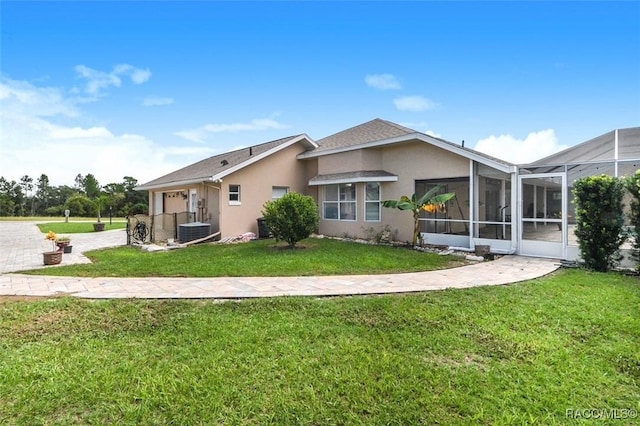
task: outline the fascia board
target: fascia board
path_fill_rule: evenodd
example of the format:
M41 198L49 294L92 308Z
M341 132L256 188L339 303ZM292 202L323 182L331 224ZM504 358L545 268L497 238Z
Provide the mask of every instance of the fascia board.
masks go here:
M455 153L464 157L478 162L506 173L513 173L514 166L501 163L490 159L483 156L454 146L421 133L412 133L409 134L372 142L356 145L346 147L336 148L319 152L315 152L303 153L298 156L299 159L306 159L356 150L363 149L381 147L414 140L418 140L435 146L450 152Z
M317 144L310 139L306 134L303 134L287 142L262 153L251 158L211 177L210 180L214 181L223 179L223 178L263 159L273 154L304 140L313 148L317 148Z
M336 184L350 183L371 182L394 182L398 181L398 176L382 176L378 177L361 177L349 178L337 179L322 181L308 181L309 186L316 186Z

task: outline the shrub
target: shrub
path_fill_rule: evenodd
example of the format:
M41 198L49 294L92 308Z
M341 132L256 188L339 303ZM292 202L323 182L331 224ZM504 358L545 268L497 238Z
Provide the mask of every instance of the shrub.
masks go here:
M619 248L626 238L623 229L623 210L624 184L622 180L611 176L602 175L586 177L575 181L573 192L576 208L577 222L575 234L578 238L581 255L586 267L598 271L606 271L616 265L621 258Z
M72 216L87 216L91 214L93 207L93 203L89 198L84 195L75 195L68 198L65 204L64 209L69 209Z
M276 200L265 203L263 214L265 223L276 240L282 240L287 242L291 248L294 248L297 242L307 237L316 230L319 220L318 207L312 197L293 192L291 192Z
M49 207L44 210L44 214L47 216L64 216L64 206L51 206L53 207Z
M637 262L638 260L637 269L640 271L640 169L635 174L625 179L625 184L632 197L630 208L629 221L632 227L631 234L633 238L633 255Z
M389 243L392 241L394 232L392 232L390 225L386 225L378 230L373 227L363 228L367 239L377 244L384 243Z

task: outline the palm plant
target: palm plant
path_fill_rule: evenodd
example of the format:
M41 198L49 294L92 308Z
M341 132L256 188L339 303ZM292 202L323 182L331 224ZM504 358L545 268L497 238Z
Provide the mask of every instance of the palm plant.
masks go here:
M392 208L396 208L400 210L408 210L412 211L414 220L413 247L417 246L420 233L420 211L423 210L431 213L447 211L445 203L455 197L455 193L451 193L437 194L443 186L437 185L419 198L415 192L410 198L404 194L399 200L386 200L382 202L383 207Z

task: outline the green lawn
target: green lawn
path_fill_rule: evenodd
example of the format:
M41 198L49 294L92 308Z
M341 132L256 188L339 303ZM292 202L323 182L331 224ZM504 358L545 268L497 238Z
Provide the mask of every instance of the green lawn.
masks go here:
M92 260L93 264L72 265L34 270L27 273L43 275L67 275L93 277L115 276L132 277L160 276L181 277L254 276L298 276L389 273L423 271L459 266L464 263L459 257L445 256L386 246L370 245L327 239L316 239L310 238L299 243L299 248L291 250L283 243L277 244L271 239L239 244L203 244L165 252L143 252L134 247L113 248L84 253Z
M47 222L64 222L66 218L62 217L38 216L0 216L0 221L12 221L23 222L21 221L40 222L42 223ZM71 216L68 221L77 222L88 222L92 223L97 221L97 217L81 217ZM126 217L113 217L112 220L121 222L126 221ZM109 221L108 217L101 220L108 222Z
M49 222L36 224L43 234L52 231L58 234L87 233L94 232L93 225L96 221L95 219L91 221ZM127 224L126 221L113 221L111 225L108 220L103 222L105 225L105 230L125 229Z
M150 425L271 424L397 424L454 425L573 424L566 416L566 410L640 410L640 283L637 277L564 270L542 279L514 285L431 292L423 294L333 298L285 298L223 302L118 300L89 301L67 298L32 301L6 300L0 304L0 424L133 424ZM632 418L613 420L583 420L584 424L632 424Z

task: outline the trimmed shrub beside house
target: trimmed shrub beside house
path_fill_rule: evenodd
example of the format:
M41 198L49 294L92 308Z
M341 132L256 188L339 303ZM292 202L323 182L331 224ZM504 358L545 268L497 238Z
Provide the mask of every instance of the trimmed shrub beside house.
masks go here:
M264 221L274 238L287 242L291 248L295 248L297 242L310 236L317 228L319 221L318 207L313 198L295 192L291 192L276 200L265 202L263 214Z
M631 235L633 238L633 255L637 262L636 268L640 271L640 170L637 170L634 175L626 178L625 183L627 189L632 196L631 207L629 218L630 223L633 228Z
M626 238L623 228L623 199L625 191L624 184L621 179L604 175L586 177L575 181L573 192L576 209L577 221L575 233L578 239L581 255L587 268L603 272L615 267L621 259L619 249Z

